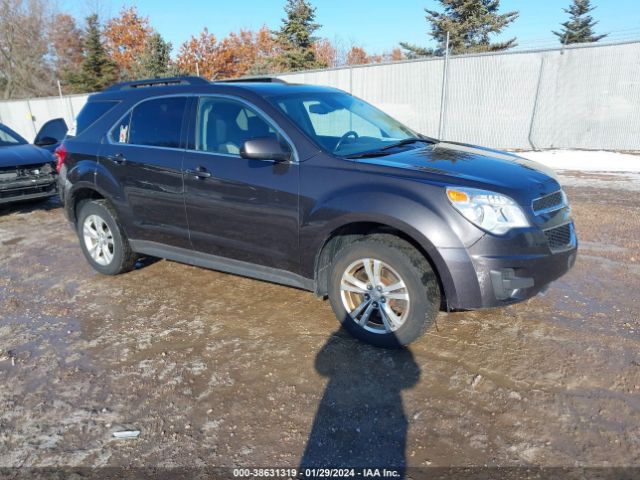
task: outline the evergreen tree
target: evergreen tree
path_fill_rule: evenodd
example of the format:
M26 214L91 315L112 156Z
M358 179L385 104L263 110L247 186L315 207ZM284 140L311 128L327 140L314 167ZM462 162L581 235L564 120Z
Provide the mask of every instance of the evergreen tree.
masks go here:
M559 39L562 44L589 43L596 42L607 36L607 34L595 35L593 27L598 23L588 14L596 8L591 6L590 0L573 0L573 4L568 8L562 9L571 16L569 20L561 24L563 28L561 32L552 31Z
M509 49L516 45L516 38L496 43L491 42L490 37L499 33L517 19L519 13L515 11L499 14L500 0L438 0L442 5L444 12L425 9L426 19L431 25L430 35L438 44L434 51L406 43L401 44L408 56L424 56L429 54L442 55L445 49L447 33L448 31L450 39L450 50L454 54L494 52Z
M118 80L118 76L117 68L115 64L108 56L102 40L98 15L94 14L87 17L84 35L83 50L83 57L79 71L71 72L67 75L67 82L72 89L76 92L90 92L99 91L109 86Z
M314 44L318 39L312 35L321 27L315 20L315 8L305 0L288 0L285 9L287 17L283 19L281 29L273 33L275 42L283 51L276 61L283 70L297 70L319 68L326 66L316 58Z
M142 54L137 64L134 68L134 76L139 79L146 78L152 78L165 77L171 74L170 67L170 57L172 46L170 42L166 42L159 33L153 33L149 38Z
M421 47L417 45L405 42L401 42L400 47L405 51L404 53L408 59L414 59L424 57L430 57L441 53L429 48Z

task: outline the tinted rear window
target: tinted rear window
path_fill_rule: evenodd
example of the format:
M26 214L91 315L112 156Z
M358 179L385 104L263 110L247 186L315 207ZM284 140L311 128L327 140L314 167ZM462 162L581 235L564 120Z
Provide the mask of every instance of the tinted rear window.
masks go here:
M98 102L90 102L85 105L78 115L76 121L76 128L75 135L79 135L114 107L119 102L115 101L100 101Z

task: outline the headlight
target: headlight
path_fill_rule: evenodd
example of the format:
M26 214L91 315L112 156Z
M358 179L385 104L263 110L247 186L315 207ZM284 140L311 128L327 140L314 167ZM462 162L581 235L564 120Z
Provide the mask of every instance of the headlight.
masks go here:
M447 197L453 206L469 221L484 230L497 235L503 235L513 228L526 227L530 225L523 211L511 198L494 192L468 188L448 187L446 191Z

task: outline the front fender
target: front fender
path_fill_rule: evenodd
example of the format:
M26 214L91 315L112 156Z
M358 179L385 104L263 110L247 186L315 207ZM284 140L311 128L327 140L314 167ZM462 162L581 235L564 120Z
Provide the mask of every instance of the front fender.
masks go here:
M444 203L438 204L438 196L431 196L431 201L421 196L411 197L410 192L402 195L388 191L372 190L368 185L367 190L353 189L341 195L334 192L325 202L317 203L305 219L301 228L302 268L305 276L312 277L315 273L315 261L322 248L335 232L344 227L358 223L373 223L391 227L401 232L418 244L428 256L440 279L446 298L450 305L456 305L458 296L456 285L461 285L455 278L463 278L468 275L475 280L475 271L465 246L477 241L476 234L459 234L460 228L465 228L457 223L458 217L444 216L449 212L441 210L449 206ZM474 288L472 283L464 281L465 287Z

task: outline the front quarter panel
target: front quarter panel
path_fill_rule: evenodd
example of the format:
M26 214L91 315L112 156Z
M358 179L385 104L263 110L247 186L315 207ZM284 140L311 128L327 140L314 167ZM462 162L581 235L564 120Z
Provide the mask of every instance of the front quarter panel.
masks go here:
M440 276L448 301L456 301L454 275L463 277L470 275L475 280L475 273L466 248L478 241L484 234L456 213L446 199L443 185L425 178L420 180L397 174L384 167L372 167L362 171L355 162L336 159L322 155L306 161L301 171L301 219L300 238L302 274L311 278L314 274L316 256L332 233L344 226L355 223L368 222L386 225L402 232L416 241L429 256ZM470 281L466 288L478 288Z

